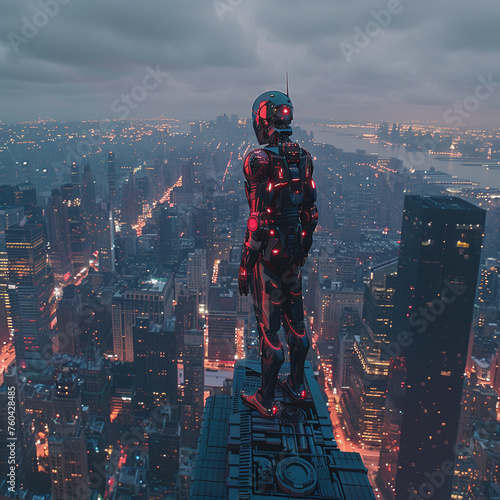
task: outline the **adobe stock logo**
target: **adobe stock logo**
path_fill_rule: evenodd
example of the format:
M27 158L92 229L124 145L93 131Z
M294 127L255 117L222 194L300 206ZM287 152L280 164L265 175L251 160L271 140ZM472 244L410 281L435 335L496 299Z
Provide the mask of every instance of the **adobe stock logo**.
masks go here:
M21 52L19 48L21 44L25 45L38 34L40 30L44 28L48 24L50 19L56 17L60 10L60 6L68 4L71 0L40 0L38 4L40 8L35 11L30 17L23 16L21 19L22 23L21 31L21 35L14 32L9 32L7 36L11 47L15 54Z
M355 33L352 44L345 42L341 42L340 47L345 59L349 64L352 60L353 54L360 54L363 49L370 45L372 41L380 35L383 29L387 28L392 21L394 16L398 15L402 12L404 8L401 4L400 0L388 0L386 8L379 11L371 10L370 13L373 19L366 23L363 30L358 26L353 27Z
M137 108L138 104L146 99L149 93L154 90L169 76L169 72L164 72L160 70L159 65L157 65L155 70L149 66L146 67L146 73L142 80L142 85L137 85L132 88L129 94L122 93L119 98L116 99L111 103L110 108L113 113L117 114L121 113L117 118L122 120L128 118L131 109Z
M228 0L224 1L220 0L213 0L213 6L217 14L222 22L227 14L233 12L235 7L242 4L244 0Z
M460 101L456 101L449 109L444 112L443 119L454 126L459 126L477 110L482 102L489 99L500 85L500 81L493 81L493 75L490 73L486 79L482 75L477 77L479 84L475 87L474 92Z

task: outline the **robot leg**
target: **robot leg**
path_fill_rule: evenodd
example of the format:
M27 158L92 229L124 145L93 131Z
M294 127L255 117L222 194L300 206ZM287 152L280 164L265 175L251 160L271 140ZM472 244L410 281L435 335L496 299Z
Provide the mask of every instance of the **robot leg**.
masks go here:
M305 399L307 396L304 383L304 366L310 344L309 340L305 331L302 295L302 282L300 269L297 267L290 271L289 275L284 277L282 288L285 294L285 300L283 304L281 319L286 335L287 342L289 349L289 353L291 368L291 375L281 384L291 397L295 400Z
M305 329L303 321L299 322L292 322L288 316L284 314L284 325L287 341L289 348L289 353L291 368L291 375L284 381L285 388L292 398L296 400L305 399L307 395L304 383L304 366L310 344Z
M242 402L266 417L273 417L278 410L274 404L275 387L277 382L279 370L284 360L284 351L278 336L278 331L280 327L280 303L275 292L278 288L277 280L273 273L264 267L261 262L257 262L252 273L251 289L259 332L261 355L262 380L260 389L253 395L248 396L241 393Z

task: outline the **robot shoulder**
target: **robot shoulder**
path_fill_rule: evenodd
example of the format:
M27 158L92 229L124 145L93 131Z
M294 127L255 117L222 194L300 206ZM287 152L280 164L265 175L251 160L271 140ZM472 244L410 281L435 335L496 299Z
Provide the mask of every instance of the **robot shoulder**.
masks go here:
M300 148L301 153L301 157L307 157L312 163L312 157L310 153L305 149L304 148Z
M302 148L301 149L301 161L304 166L305 166L306 176L308 179L313 173L314 167L313 163L313 159L310 153L306 150Z
M264 171L268 168L270 164L270 160L269 155L264 149L255 149L248 154L245 159L243 167L245 176L247 179L251 179L257 176L260 172Z

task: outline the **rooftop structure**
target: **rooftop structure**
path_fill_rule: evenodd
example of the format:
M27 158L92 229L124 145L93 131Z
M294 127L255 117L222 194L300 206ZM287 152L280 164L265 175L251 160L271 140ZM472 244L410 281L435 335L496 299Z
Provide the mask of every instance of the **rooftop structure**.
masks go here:
M310 366L306 363L305 378L311 398L298 404L293 402L277 388L277 398L280 408L279 417L274 420L264 419L244 406L239 396L241 390L250 393L258 389L260 382L259 365L258 361L244 360L236 363L234 375L234 396L214 396L207 400L198 448L197 464L190 494L191 500L262 500L279 498L284 499L328 499L332 500L375 499L367 477L367 473L359 454L341 451L335 441L329 416L323 397Z

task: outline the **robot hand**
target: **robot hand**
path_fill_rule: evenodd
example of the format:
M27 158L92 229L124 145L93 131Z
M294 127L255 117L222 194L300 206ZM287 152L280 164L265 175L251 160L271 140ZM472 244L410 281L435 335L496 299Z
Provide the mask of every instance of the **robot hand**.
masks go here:
M240 295L248 295L249 289L249 284L248 273L246 268L242 266L240 266L238 276L239 291Z

